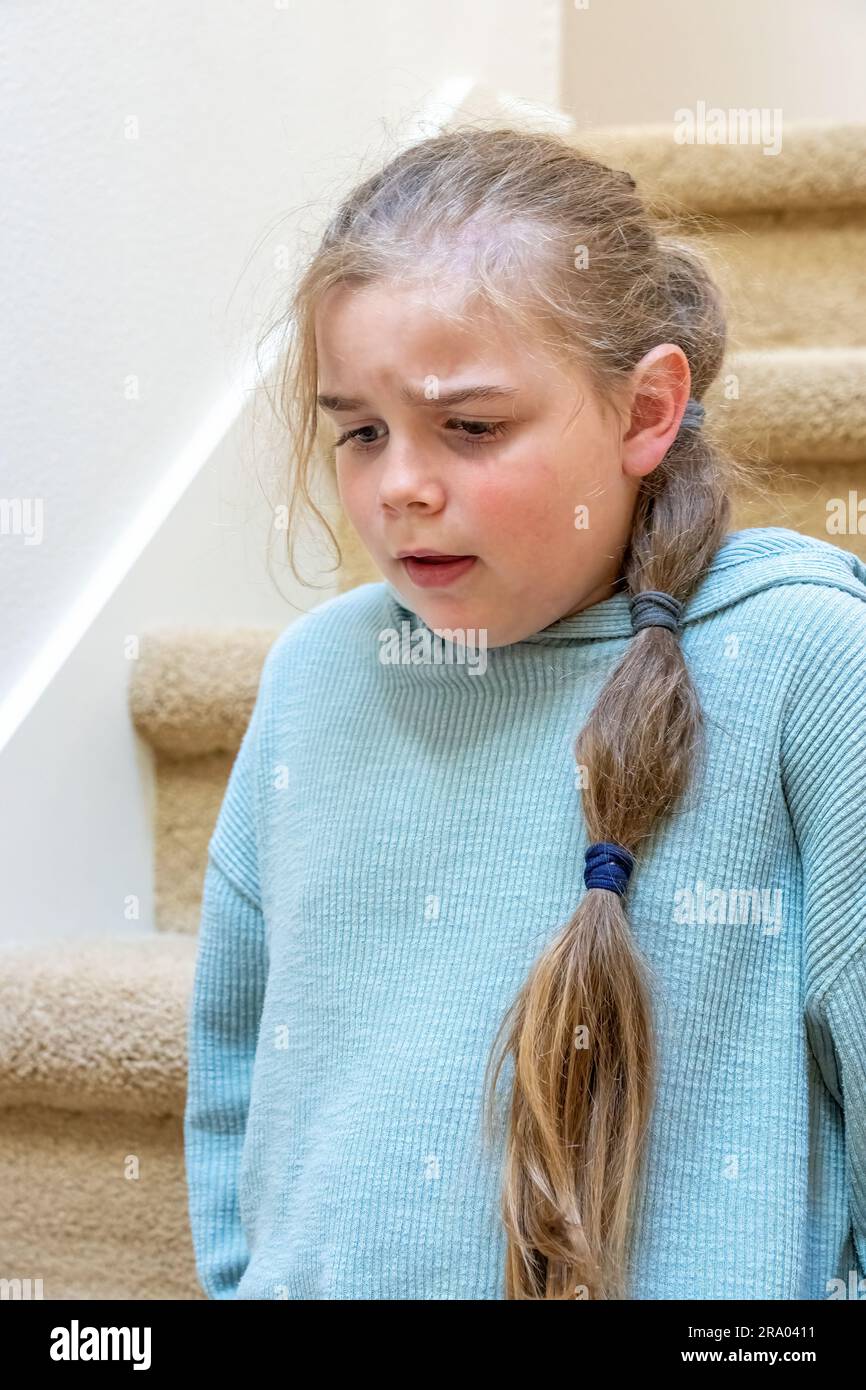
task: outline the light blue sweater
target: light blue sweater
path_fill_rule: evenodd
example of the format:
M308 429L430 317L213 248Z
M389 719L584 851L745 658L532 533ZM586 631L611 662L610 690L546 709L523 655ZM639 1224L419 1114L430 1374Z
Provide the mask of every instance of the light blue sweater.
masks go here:
M505 1237L499 1214L501 1150L482 1143L482 1077L495 1030L537 955L566 921L583 892L584 831L572 744L604 679L631 639L628 599L622 592L511 646L489 649L483 672L456 661L380 661L388 628L414 643L431 633L390 584L380 580L328 601L291 623L272 646L209 848L189 1030L189 1082L184 1124L190 1219L199 1279L210 1298L504 1299ZM708 743L706 772L636 865L626 901L633 932L655 975L659 1077L636 1221L630 1299L821 1299L866 1296L866 704L866 567L850 553L783 528L754 528L730 534L684 612L683 647L705 709ZM436 638L439 655L469 652Z

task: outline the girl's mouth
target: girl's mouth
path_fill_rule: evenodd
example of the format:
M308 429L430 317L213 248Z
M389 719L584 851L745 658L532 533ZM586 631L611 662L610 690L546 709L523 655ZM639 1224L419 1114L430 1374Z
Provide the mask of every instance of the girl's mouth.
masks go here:
M443 586L455 581L470 570L477 560L476 556L418 558L410 556L401 561L412 582L421 587Z

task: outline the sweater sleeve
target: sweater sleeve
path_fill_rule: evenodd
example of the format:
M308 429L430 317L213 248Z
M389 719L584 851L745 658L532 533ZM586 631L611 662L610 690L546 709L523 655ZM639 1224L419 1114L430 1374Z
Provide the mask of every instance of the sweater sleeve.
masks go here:
M866 817L863 813L863 783L866 748L866 602L839 591L820 590L825 599L811 612L806 656L789 698L781 743L781 768L785 793L801 857L804 899L805 1023L809 1040L825 1082L843 1111L846 1177L853 1238L861 1269L866 1270Z
M212 858L206 869L199 934L199 949L188 1026L188 1082L184 1134L189 1216L197 1271L203 1291L212 1299L233 1298L249 1257L238 1206L238 1173L245 1134L255 1053L267 974L267 956L263 916L260 908L236 887Z
M854 1239L861 1273L866 1273L866 948L861 948L856 958L851 961L828 989L823 1002L824 1025L834 1045L845 1126L846 1177Z
M184 1123L184 1139L189 1218L197 1273L203 1290L212 1299L233 1299L250 1256L239 1210L238 1180L251 1093L252 1076L268 972L267 936L259 889L256 785L259 733L264 687L263 676L256 705L234 764L209 846L203 889L196 967L187 1020L188 1079Z

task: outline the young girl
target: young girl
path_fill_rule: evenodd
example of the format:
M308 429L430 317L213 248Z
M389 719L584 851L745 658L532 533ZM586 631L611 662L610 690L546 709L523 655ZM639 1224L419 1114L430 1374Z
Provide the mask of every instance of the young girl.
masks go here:
M296 456L294 495L309 504L308 472L323 442L348 516L384 578L329 600L290 624L271 649L209 848L190 1027L185 1137L191 1223L199 1279L211 1298L462 1299L822 1299L866 1294L866 740L866 568L853 554L778 526L728 531L731 462L707 437L700 400L721 368L726 331L718 294L701 258L651 222L630 177L588 158L559 136L464 128L416 144L354 190L335 216L297 287L283 396Z

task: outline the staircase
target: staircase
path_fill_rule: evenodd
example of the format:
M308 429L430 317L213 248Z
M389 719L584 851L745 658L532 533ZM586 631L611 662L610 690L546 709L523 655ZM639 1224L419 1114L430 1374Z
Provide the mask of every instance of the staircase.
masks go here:
M103 937L42 949L6 948L0 980L0 1129L2 1269L12 1295L64 1299L200 1299L187 1223L182 1133L186 1075L185 1029L206 850L230 769L253 705L262 664L276 629L208 631L180 628L147 633L130 685L130 715L154 757L157 793L155 823L156 934L136 940ZM707 398L707 424L728 446L752 459L767 491L736 498L735 525L782 524L832 541L866 558L866 534L827 532L827 502L859 488L866 498L866 295L861 267L866 259L866 126L787 127L781 154L769 159L755 146L677 146L666 129L600 131L574 141L615 167L629 169L654 208L674 216L710 257L730 303L730 351L722 377L738 387L733 399L718 385ZM343 522L343 591L378 577L347 520Z

